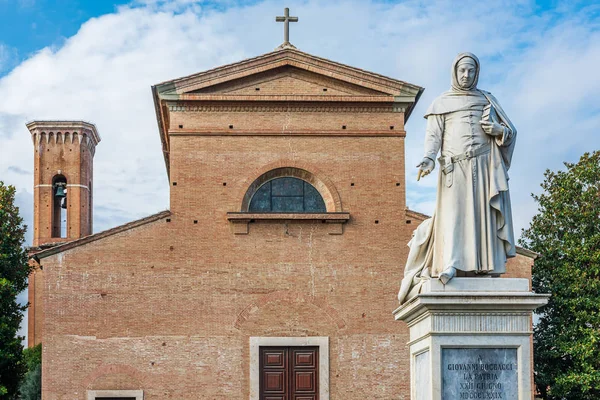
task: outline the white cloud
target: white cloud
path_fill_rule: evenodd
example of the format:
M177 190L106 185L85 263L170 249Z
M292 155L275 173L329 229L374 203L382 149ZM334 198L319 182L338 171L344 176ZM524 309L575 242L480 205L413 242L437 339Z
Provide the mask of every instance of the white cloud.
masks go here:
M10 68L11 65L14 65L15 60L17 57L17 51L13 48L4 44L0 43L0 74Z
M512 173L513 202L517 234L536 211L528 193L538 190L544 168L559 168L563 160L573 161L584 151L599 148L600 140L595 130L600 119L600 80L595 72L600 61L600 34L587 10L568 9L534 16L536 4L529 1L465 2L408 0L398 5L376 1L340 0L296 0L287 4L300 21L291 25L291 42L304 51L424 86L426 90L407 127L407 163L408 205L421 212L433 211L435 178L429 177L416 185L414 165L421 159L424 128L422 116L430 101L449 86L449 65L457 52L472 51L482 58L481 87L495 93L520 131ZM282 26L273 20L284 11L281 3L274 0L234 7L233 2L221 2L218 7L190 0L139 0L113 13L89 20L59 48L44 48L0 79L0 146L0 175L21 190L31 191L32 177L19 172L32 170L32 145L24 122L33 119L83 119L96 123L102 137L95 159L95 230L103 229L168 207L167 183L150 92L150 85L270 51L282 42Z

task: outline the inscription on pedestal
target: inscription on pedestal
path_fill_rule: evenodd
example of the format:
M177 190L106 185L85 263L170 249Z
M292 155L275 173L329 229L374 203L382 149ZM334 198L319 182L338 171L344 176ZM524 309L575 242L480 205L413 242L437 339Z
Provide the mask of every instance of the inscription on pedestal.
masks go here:
M518 400L518 377L517 350L506 348L442 348L442 400L494 399Z

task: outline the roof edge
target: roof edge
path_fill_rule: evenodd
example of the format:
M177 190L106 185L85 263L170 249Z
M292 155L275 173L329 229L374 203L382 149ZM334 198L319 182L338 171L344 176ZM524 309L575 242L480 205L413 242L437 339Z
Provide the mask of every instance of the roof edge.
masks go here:
M167 135L165 130L165 126L163 125L164 117L162 114L160 97L158 91L157 86L155 85L151 87L153 99L156 116L157 123L161 140L161 145L167 174L167 178L170 183L170 170L169 153L169 149L167 145L168 141Z
M415 92L420 92L423 88L417 85L381 74L345 64L322 57L293 48L286 47L256 56L212 68L207 70L173 79L161 82L155 85L159 92L163 92L165 87L173 87L182 82L187 81L199 76L204 75L204 76L227 70L233 67L267 59L278 55L287 53L307 57L319 62L336 66L361 74L385 81L389 83L398 84L411 89Z
M405 113L405 125L408 121L408 120L416 106L419 100L425 89L426 88L421 87L416 95L414 100L407 109Z
M45 249L42 246L29 248L30 252L29 258L32 258L38 261L43 258L77 247L117 234L161 219L172 215L169 209L155 214L114 227L107 230L78 239ZM37 249L42 249L39 251L35 252Z

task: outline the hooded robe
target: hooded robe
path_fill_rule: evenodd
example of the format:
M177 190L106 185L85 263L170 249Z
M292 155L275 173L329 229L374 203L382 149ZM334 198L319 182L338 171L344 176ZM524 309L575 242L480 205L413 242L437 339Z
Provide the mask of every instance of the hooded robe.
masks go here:
M413 233L413 237L408 244L410 248L404 276L398 296L400 304L419 294L422 283L451 267L467 273L498 275L504 273L507 258L515 256L516 251L514 238L508 180L508 174L517 132L498 102L490 93L477 89L480 63L476 56L470 53L462 53L457 56L452 65L452 88L434 100L426 113L427 124L425 144L425 157L434 160L441 150L436 206L433 216L421 223ZM473 84L465 89L459 85L457 70L459 62L466 57L471 58L475 64L476 70ZM503 126L504 134L496 137L484 133L480 123L486 109L491 107L490 118ZM452 156L459 160L453 161Z

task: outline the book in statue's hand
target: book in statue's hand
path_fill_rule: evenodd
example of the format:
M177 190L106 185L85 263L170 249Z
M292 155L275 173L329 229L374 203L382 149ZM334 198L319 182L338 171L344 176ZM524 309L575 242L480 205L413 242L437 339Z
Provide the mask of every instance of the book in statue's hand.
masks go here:
M495 122L499 122L499 120L495 110L492 104L490 103L485 106L484 107L482 116L482 120L485 121Z

